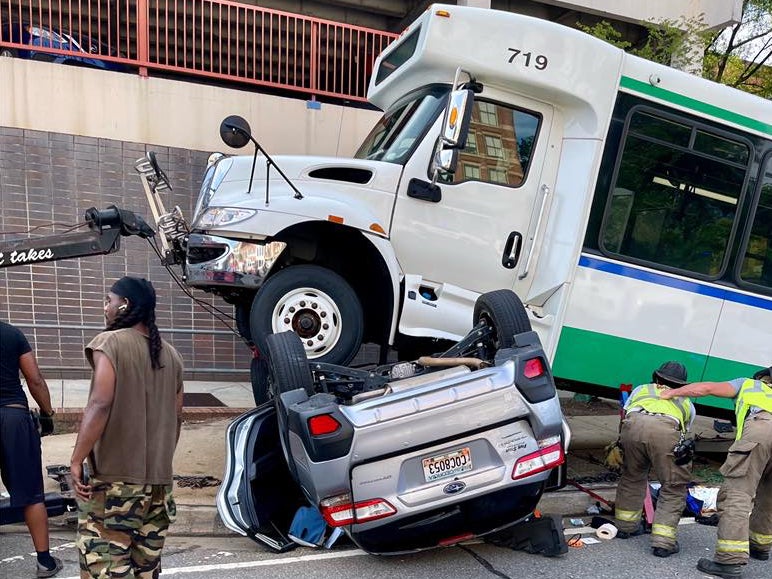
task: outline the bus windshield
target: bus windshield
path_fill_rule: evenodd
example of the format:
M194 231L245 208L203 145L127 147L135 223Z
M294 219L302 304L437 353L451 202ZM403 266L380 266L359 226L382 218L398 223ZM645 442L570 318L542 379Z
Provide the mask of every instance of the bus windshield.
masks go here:
M434 86L414 92L395 104L390 111L386 112L371 131L355 154L355 158L382 161L398 164L404 164L428 128L435 120L446 103L449 88L442 86Z

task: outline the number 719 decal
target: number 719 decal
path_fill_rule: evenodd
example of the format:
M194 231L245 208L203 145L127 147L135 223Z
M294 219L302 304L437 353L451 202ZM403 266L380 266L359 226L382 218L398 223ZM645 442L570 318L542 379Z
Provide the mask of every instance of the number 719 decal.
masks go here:
M516 59L519 61L523 60L526 67L530 67L533 61L533 66L538 70L543 70L547 68L548 64L548 58L544 55L539 54L534 56L532 52L523 52L522 50L513 48L506 49L512 53L508 60L508 63L515 63Z

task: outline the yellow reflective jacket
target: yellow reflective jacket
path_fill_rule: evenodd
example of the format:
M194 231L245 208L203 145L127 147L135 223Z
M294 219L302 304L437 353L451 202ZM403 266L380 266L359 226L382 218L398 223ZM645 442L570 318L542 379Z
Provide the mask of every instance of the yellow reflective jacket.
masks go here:
M772 386L765 383L760 380L746 379L743 383L737 395L735 405L735 411L737 420L736 439L739 440L742 435L744 422L751 408L755 406L772 413Z

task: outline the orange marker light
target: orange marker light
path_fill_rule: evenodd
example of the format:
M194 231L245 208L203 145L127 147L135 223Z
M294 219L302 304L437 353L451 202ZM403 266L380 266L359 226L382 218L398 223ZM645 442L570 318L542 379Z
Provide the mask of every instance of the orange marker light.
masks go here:
M340 216L332 215L328 215L328 221L335 223L342 224L344 223L344 218Z
M449 18L451 13L446 10L437 10L435 13L437 16Z
M377 223L372 223L369 227L370 230L380 234L386 235L386 233L384 229Z

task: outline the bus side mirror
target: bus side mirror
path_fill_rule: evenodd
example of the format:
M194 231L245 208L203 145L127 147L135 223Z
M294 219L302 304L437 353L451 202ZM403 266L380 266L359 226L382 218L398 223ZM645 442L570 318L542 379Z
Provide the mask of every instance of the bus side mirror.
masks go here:
M244 147L252 138L251 133L251 129L247 121L242 117L235 115L231 115L223 120L220 126L220 136L224 143L228 146L236 149Z
M452 148L446 148L442 138L438 139L432 163L431 171L435 176L435 181L438 174L451 175L455 173L457 166L459 153L458 149Z
M470 89L455 90L450 93L444 119L441 137L445 147L455 149L462 149L465 147L471 118L474 100L474 92Z

